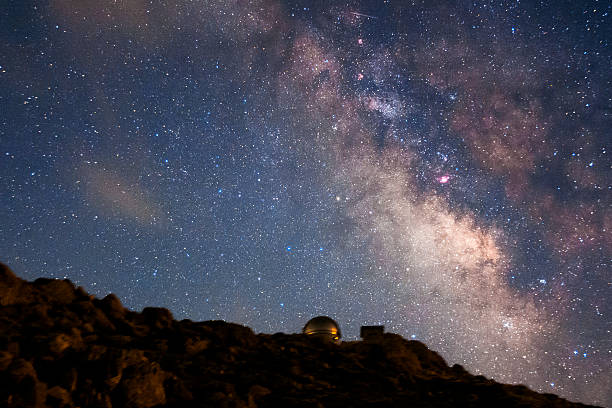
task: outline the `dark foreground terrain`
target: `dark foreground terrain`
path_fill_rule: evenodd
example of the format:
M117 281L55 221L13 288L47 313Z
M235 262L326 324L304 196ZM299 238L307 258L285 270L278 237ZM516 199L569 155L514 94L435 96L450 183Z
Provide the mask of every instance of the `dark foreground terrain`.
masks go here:
M377 341L365 342L324 343L300 334L255 335L250 328L221 321L198 322L174 320L168 309L146 308L140 313L126 310L114 294L97 300L68 281L39 279L32 283L20 279L0 263L0 407L266 407L390 407L583 407L587 405L571 403L552 394L539 394L523 386L500 384L480 376L473 376L457 365L449 367L441 357L418 341L408 341L396 334L386 334Z

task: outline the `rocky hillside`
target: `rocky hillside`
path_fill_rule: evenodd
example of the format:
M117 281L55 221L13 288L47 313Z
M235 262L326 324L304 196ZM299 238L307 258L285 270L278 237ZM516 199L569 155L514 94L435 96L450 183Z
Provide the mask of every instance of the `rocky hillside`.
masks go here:
M247 327L220 321L194 322L189 320L175 321L168 309L146 308L140 313L126 310L114 294L98 300L68 281L39 279L32 283L21 280L0 263L0 406L13 407L271 407L387 407L391 406L414 407L578 407L586 405L571 403L551 394L538 394L523 386L503 385L479 376L473 376L457 365L449 367L441 357L418 341L408 341L396 334L386 334L375 342L354 341L337 344L321 342L298 334L255 334Z

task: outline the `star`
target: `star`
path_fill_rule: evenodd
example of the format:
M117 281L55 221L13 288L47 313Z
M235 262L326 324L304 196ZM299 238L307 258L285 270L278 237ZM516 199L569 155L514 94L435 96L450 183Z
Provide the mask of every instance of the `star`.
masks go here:
M66 277L100 298L113 291L128 308L168 307L178 319L204 320L219 319L245 324L260 332L298 332L313 313L329 315L340 324L345 339L358 339L360 325L380 321L407 339L419 339L449 362L502 382L520 383L585 403L609 406L609 317L612 311L608 264L612 251L609 229L609 102L609 9L573 3L549 5L531 1L440 5L435 2L314 2L306 7L279 0L261 0L257 6L218 2L201 3L180 1L172 9L150 2L54 1L51 9L20 2L2 12L8 28L0 31L2 49L0 97L3 101L0 212L0 259L23 278Z

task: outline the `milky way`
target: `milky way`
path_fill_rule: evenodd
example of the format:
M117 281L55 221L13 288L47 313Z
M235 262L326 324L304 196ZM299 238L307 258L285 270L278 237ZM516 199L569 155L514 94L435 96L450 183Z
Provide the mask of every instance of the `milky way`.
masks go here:
M249 325L259 332L298 332L307 319L321 313L337 319L347 339L356 339L361 324L384 324L388 330L424 342L451 363L460 363L472 372L584 402L612 406L612 314L611 165L609 154L612 105L610 5L604 2L388 2L181 1L171 4L141 1L52 1L40 6L32 2L13 2L1 12L0 45L1 110L0 259L27 280L44 276L70 279L100 297L113 291L133 310L149 305L168 307L178 319L223 319Z

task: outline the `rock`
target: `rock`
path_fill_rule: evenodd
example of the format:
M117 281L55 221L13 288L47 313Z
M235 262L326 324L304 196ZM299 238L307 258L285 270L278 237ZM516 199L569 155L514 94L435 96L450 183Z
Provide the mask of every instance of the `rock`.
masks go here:
M83 360L90 361L94 361L99 360L107 353L108 347L104 345L98 344L93 344L88 347L88 348L85 359Z
M9 394L8 399L10 401L9 407L34 407L32 408L44 407L46 399L46 385L38 380L35 370L31 363L23 359L19 358L12 361L8 368L8 373L7 380L5 384Z
M19 358L12 361L8 368L8 373L13 382L18 383L27 377L36 378L36 372L34 368L30 362L21 358Z
M144 361L130 366L125 369L119 386L119 392L118 401L120 405L129 408L147 408L166 403L164 384L166 377L166 373L160 368L158 363L153 362Z
M194 398L192 392L188 389L183 380L179 378L175 375L169 375L169 378L165 381L164 387L166 391L168 402L176 404L180 401L192 401Z
M78 373L77 369L74 367L66 367L58 376L58 384L64 388L71 393L75 391L77 387Z
M128 335L109 335L105 337L108 345L112 345L114 347L124 348L128 349L130 348L130 344L134 341L133 337L132 337Z
M46 404L50 407L55 408L67 408L73 406L72 400L69 392L61 387L56 386L47 390Z
M116 327L102 310L96 308L93 311L94 315L92 316L90 321L94 327L94 330L98 331L107 332L116 332Z
M79 385L76 391L72 393L72 398L74 402L75 406L98 408L112 408L112 402L109 394L105 392L101 392L95 388L92 380L88 378L85 378L79 381Z
M31 303L27 309L27 313L23 322L32 327L38 327L38 328L46 331L52 329L55 324L53 320L48 313L50 309L49 304L45 303Z
M170 311L164 308L147 307L143 309L142 314L146 323L148 325L157 329L166 329L171 327L173 321L173 317Z
M228 346L236 345L244 347L254 346L257 342L257 338L250 328L240 325L232 323L227 323L223 321L210 321L205 323L205 325L210 328L219 341Z
M551 394L539 394L525 387L499 384L482 376L473 376L458 364L449 368L442 357L418 341L409 341L396 334L384 333L374 341L334 343L315 341L301 334L256 334L247 327L222 321L194 322L189 320L175 321L168 310L161 308L145 308L141 314L124 309L117 297L111 294L101 300L95 299L66 281L42 279L29 283L18 278L5 266L0 264L0 407L92 407L99 408L124 407L145 408L165 405L171 407L196 407L200 406L256 408L282 406L388 406L443 407L458 406L485 407L493 406L571 408L585 406L571 403Z
M210 344L210 340L206 339L194 338L188 338L185 340L184 347L185 353L189 356L195 355L207 349Z
M10 287L14 286L16 282L20 282L21 281L7 265L0 263L0 288L3 288L6 284L6 286ZM4 294L6 293L0 292L0 293Z
M15 304L19 302L23 295L22 286L22 280L17 277L8 266L0 263L0 306L6 306Z
M119 319L123 318L125 314L125 310L121 303L121 302L117 296L111 293L104 297L100 302L101 307L104 312L110 317L114 319Z
M52 353L59 354L63 352L63 351L71 346L71 338L67 335L62 333L52 338L49 344L49 348Z
M85 333L93 333L95 329L94 329L93 325L89 322L87 322L82 325L82 331Z
M14 356L18 356L20 353L21 347L19 343L15 341L10 341L6 347L6 350Z
M74 285L68 280L50 279L44 278L40 278L33 282L34 288L39 289L39 294L41 295L51 303L70 303L77 298Z
M385 358L394 363L394 364L399 370L414 373L421 371L423 368L422 363L423 357L416 353L407 340L403 339L401 336L391 333L384 333L382 339L382 347Z
M92 300L90 299L94 297L88 294L82 286L78 286L76 289L75 293L77 298L80 299L87 299Z
M14 356L9 352L7 351L0 351L0 371L3 371L7 370L10 365L12 361Z
M251 386L248 393L248 408L257 408L256 401L267 395L271 394L271 391L267 388L256 384Z
M148 361L142 350L109 348L104 348L103 354L96 353L90 361L94 361L90 378L95 379L98 385L104 384L104 388L111 391L115 389L122 379L124 370L126 367Z
M92 405L85 405L87 406L91 406L95 408L112 408L112 406L111 397L107 394L98 392L94 394L94 398L91 404Z
M416 355L423 369L441 373L447 370L448 366L443 358L437 353L428 349L426 345L418 341L412 340L408 341L404 340L406 343L406 347L415 355ZM388 337L386 333L384 337ZM396 337L398 335L392 334Z
M455 375L460 376L467 374L469 374L462 365L458 364L454 364L451 368L451 369Z

